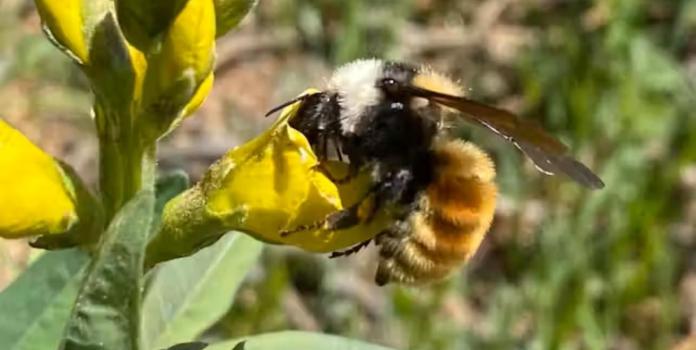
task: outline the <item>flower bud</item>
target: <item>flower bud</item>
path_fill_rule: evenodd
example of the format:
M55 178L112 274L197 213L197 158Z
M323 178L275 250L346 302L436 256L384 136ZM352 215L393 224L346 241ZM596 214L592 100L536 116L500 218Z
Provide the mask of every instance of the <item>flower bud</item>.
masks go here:
M74 235L93 236L95 231L85 229L99 220L99 207L74 173L38 148L19 132L0 119L0 169L4 169L0 173L0 238L17 238L40 235L57 236L72 231ZM74 230L78 228L86 230L78 234Z
M324 173L316 169L317 159L303 134L287 125L287 121L297 110L298 104L285 108L277 123L263 134L248 142L230 151L212 166L201 181L191 188L168 202L163 212L161 229L149 244L146 262L148 267L163 261L192 254L199 249L216 241L227 231L241 231L267 243L291 245L313 252L329 252L346 248L372 237L386 227L388 222L382 212L369 223L338 231L315 229L297 232L281 238L280 231L321 221L328 215L356 202L369 188L369 176L364 176L339 187L328 179Z
M167 131L178 121L184 117L184 109L195 96L202 101L202 96L196 96L197 92L210 90L205 85L212 72L214 60L215 38L215 12L212 0L189 0L173 21L164 38L160 50L148 57L148 69L143 90L143 95L144 114L150 119L151 128L150 132L160 136ZM187 113L193 112L193 108L188 108Z

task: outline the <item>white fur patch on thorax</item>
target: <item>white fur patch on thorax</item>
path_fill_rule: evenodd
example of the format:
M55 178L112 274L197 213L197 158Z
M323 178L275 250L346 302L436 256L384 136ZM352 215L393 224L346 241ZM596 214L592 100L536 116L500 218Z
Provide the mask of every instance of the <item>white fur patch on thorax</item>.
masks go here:
M365 59L361 60L357 60L339 67L334 73L331 78L328 85L329 89L338 92L339 96L338 102L341 108L341 127L344 132L354 132L357 125L364 110L369 107L378 104L382 96L382 92L375 85L378 78L382 75L383 67L383 61L376 59Z

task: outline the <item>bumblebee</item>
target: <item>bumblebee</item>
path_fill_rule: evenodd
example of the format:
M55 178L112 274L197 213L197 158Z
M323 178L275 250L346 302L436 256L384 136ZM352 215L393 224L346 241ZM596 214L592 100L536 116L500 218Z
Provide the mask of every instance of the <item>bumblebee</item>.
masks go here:
M450 79L426 67L374 59L353 61L337 69L328 82L328 87L320 92L303 95L269 111L269 115L288 105L300 103L298 111L288 123L306 136L321 163L316 171L322 171L337 184L350 181L361 171L369 172L371 185L361 200L343 210L332 213L319 222L281 232L283 236L309 229L340 230L370 221L379 210L388 210L394 221L389 227L373 239L380 250L375 282L379 285L390 283L419 284L440 280L466 261L476 252L493 219L497 192L494 164L488 155L474 144L450 137L448 125L453 116L488 129L512 144L530 158L541 172L547 174L563 174L581 185L593 189L603 188L604 184L591 170L568 154L566 146L532 122L520 118L507 111L485 105L464 97L461 87ZM323 164L332 159L348 163L348 173L341 178L331 174ZM345 251L333 252L332 257L349 255L369 244L369 239Z

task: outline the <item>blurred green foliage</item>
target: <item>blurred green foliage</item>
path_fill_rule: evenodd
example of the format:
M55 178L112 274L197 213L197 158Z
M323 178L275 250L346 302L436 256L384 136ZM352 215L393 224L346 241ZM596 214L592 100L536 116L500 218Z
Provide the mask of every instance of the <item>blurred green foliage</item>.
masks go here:
M307 49L319 55L332 64L342 64L361 57L383 57L396 38L397 31L406 21L410 13L410 1L394 1L380 0L376 1L364 0L346 1L324 0L301 0L297 1L281 0L274 3L269 9L268 17L264 18L268 24L279 22L294 26L300 36L302 45Z

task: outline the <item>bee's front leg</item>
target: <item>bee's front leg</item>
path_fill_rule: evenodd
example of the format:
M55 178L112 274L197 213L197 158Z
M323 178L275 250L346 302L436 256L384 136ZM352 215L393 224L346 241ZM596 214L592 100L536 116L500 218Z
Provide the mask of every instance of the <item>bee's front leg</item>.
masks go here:
M332 182L338 185L345 184L349 182L355 178L359 173L359 168L351 164L349 165L348 172L344 177L339 178L334 176L326 167L324 163L321 162L313 167L313 169L320 172L328 178Z

